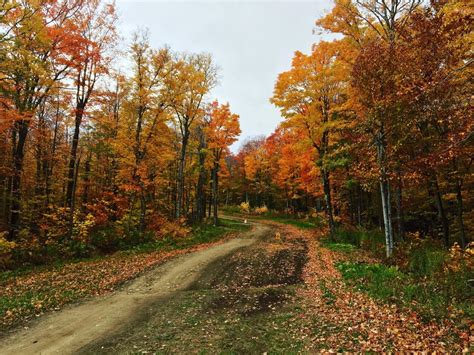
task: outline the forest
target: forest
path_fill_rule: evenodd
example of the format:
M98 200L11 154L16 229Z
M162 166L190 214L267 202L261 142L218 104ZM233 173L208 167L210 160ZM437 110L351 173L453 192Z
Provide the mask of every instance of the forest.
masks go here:
M382 264L409 272L431 268L427 278L442 280L443 285L429 292L448 292L442 301L470 303L474 288L474 205L473 32L474 12L470 0L335 0L331 11L315 20L315 32L331 34L336 39L315 43L309 53L295 52L287 70L278 75L269 101L281 112L281 122L271 135L247 138L236 152L230 149L241 133L238 114L232 111L232 104L215 101L212 93L219 81L219 69L211 54L181 52L169 47L152 48L147 29L138 29L127 44L116 29L119 19L114 3L98 0L2 0L0 8L0 270L8 271L63 261L90 258L170 240L181 240L197 229L210 226L226 228L230 222L220 216L290 223L317 231L318 235L336 248L361 248L371 252ZM462 311L472 317L472 304Z
M116 244L132 244L179 229L181 225L203 221L208 205L217 217L218 190L218 176L226 171L222 161L228 153L228 147L240 133L238 115L232 113L229 104L208 101L209 93L216 84L217 70L210 54L178 53L169 48L150 48L147 30L137 30L125 54L118 50L117 16L113 5L96 0L86 1L33 1L5 2L2 7L1 87L2 113L1 130L2 238L1 247L7 252L11 249L34 254L40 258L50 252L54 254L87 255L93 249L113 250ZM90 240L94 232L97 240Z
M392 8L386 8L378 2L362 2L337 1L331 13L316 22L320 29L343 35L338 41L316 43L311 54L295 53L290 70L279 75L271 100L280 110L284 120L270 137L252 140L245 145L234 159L238 173L231 177L230 189L241 201L243 192L253 205L265 205L272 209L285 209L290 213L305 212L312 208L318 212L323 211L331 234L340 224L384 229L387 258L391 256L397 242L414 237L441 241L448 248L457 242L463 248L473 239L473 173L472 58L472 13L464 1L433 1L431 5L423 7L417 2L408 2Z

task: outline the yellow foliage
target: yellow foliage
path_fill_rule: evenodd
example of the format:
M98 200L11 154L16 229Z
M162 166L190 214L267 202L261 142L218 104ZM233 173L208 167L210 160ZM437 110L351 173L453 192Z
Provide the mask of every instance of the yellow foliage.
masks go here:
M87 242L89 237L90 230L92 229L95 224L95 217L91 214L86 215L84 219L80 218L79 214L75 212L73 220L73 234L74 238L78 240L83 242Z
M9 253L16 247L16 243L15 242L11 242L6 239L7 232L0 232L0 254L5 254Z
M465 249L463 249L456 243L450 248L449 259L445 266L446 271L451 271L455 272L459 271L463 268L466 268L470 270L474 270L474 242L472 242L467 245Z
M190 234L191 228L184 226L184 221L181 221L181 223L174 221L170 221L166 220L160 227L160 230L155 235L158 239L162 239L164 237L170 237L174 239L180 239L184 238Z
M254 209L254 213L258 215L260 215L264 214L268 212L268 210L267 206L263 205L265 206L258 207Z
M249 202L242 202L239 206L241 212L244 213L249 213L250 211L250 206Z

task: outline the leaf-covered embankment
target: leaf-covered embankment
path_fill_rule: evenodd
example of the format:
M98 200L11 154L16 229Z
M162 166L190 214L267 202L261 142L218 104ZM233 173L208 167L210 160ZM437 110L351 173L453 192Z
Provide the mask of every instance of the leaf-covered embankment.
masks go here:
M223 241L225 236L229 237L239 230L248 228L236 222L226 221L220 227L206 226L196 229L186 238L166 244L157 245L155 250L119 252L102 258L49 266L17 272L5 272L0 275L0 329L6 329L18 324L25 323L33 317L37 317L48 311L57 311L64 305L75 301L112 292L125 282L134 278L145 271L166 261L175 256L203 249Z
M308 261L303 275L306 285L299 293L304 301L304 316L313 319L314 326L305 330L311 339L308 350L381 351L461 351L470 347L469 343L473 338L467 333L456 327L451 320L423 320L416 312L400 307L394 302L383 302L377 301L364 292L345 283L336 265L353 259L374 266L378 261L361 250L353 250L349 253L332 250L323 246L318 239L324 234L320 232L315 238L314 233L299 230L292 233L304 233L308 244ZM295 229L288 225L287 229Z

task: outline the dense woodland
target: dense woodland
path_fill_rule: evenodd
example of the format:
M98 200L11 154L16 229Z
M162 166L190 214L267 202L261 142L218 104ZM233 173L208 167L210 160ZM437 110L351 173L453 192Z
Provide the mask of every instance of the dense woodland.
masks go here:
M311 54L296 52L289 70L278 76L271 102L279 108L284 120L270 137L254 139L246 143L230 165L235 167L228 187L238 201L248 199L253 206L265 205L272 209L286 209L289 213L323 211L331 234L342 224L372 228L377 227L384 231L387 256L391 256L396 243L408 237L429 239L442 242L447 248L456 243L464 248L471 240L474 229L473 170L474 148L472 104L473 75L472 34L474 15L469 1L432 1L428 4L420 1L360 1L337 0L331 12L316 22L319 30L339 34L339 40L314 44Z
M249 210L272 210L296 215L321 216L331 235L341 228L382 229L388 258L400 242L417 237L450 247L456 242L463 248L471 241L474 230L472 78L473 10L469 0L396 1L336 0L332 11L316 22L317 30L338 34L336 41L315 43L311 53L295 52L290 69L278 76L271 102L281 110L283 121L271 136L248 139L236 155L228 150L240 134L239 118L228 105L213 101L212 90L217 83L218 70L210 54L179 53L170 48L151 48L146 31L139 30L128 44L117 34L115 5L98 0L5 0L0 2L0 148L1 223L0 254L32 262L42 262L53 255L86 256L97 251L106 252L153 239L182 234L184 227L209 220L218 225L218 206L250 204Z
M231 113L229 105L210 101L210 92L217 82L217 70L210 54L178 53L169 48L154 49L150 47L146 30L138 30L124 54L117 49L120 43L116 28L117 16L113 5L98 0L4 1L1 8L1 163L3 250L22 249L41 254L47 250L65 249L72 254L88 254L90 246L113 250L121 242L136 244L153 235L157 237L172 232L181 225L202 221L209 206L217 216L218 178L225 170L221 163L228 152L228 147L240 133L238 115Z

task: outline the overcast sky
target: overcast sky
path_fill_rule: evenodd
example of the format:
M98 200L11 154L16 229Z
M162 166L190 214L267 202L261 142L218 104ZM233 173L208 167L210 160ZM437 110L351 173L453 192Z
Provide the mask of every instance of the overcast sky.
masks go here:
M314 22L331 8L332 0L294 1L168 1L149 0L145 1L127 0L116 0L120 18L119 32L129 41L133 32L138 28L149 28L151 45L156 48L169 45L173 51L210 52L219 68L220 84L212 91L212 97L223 103L229 102L232 111L240 115L242 133L239 141L231 148L234 152L247 137L270 134L281 120L278 110L269 102L278 73L289 69L294 51L298 50L308 53L313 43L329 38L313 34Z

